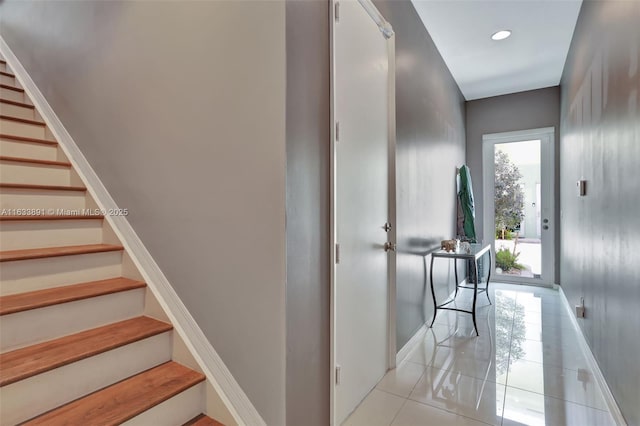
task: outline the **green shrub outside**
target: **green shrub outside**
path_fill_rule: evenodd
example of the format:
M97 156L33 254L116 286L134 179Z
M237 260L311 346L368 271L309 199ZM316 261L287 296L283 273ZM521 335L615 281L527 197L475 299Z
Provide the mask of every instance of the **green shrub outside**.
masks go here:
M496 266L500 268L505 272L510 270L515 269L519 270L524 269L524 266L516 262L520 254L519 252L515 254L506 248L502 248L497 251L496 256Z

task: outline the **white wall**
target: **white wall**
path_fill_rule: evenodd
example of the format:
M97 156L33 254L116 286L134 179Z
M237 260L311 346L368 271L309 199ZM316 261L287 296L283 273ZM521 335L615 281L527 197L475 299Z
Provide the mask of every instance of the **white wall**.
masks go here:
M130 210L129 220L223 360L268 424L285 424L285 14L284 2L267 1L147 2L116 1L102 2L30 2L6 1L0 4L0 32L51 104L119 205Z

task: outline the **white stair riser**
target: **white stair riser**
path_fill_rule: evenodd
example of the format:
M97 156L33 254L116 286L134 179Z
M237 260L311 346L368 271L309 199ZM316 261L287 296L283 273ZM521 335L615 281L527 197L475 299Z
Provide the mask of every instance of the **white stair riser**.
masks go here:
M0 63L0 71L6 72L10 72L6 70L8 69L7 68L6 64L2 63Z
M67 167L48 165L31 164L8 161L0 161L0 182L5 183L40 184L65 186L69 186L71 181L71 169Z
M145 339L41 374L3 387L0 392L1 425L13 425L41 414L49 410L170 360L171 354L171 331Z
M7 134L25 137L34 138L45 139L45 127L40 125L30 124L19 122L14 121L10 120L0 119L0 128L2 129L2 133Z
M102 219L77 219L79 220L21 221L8 221L0 222L0 250L12 250L75 245L90 244L98 244L102 242Z
M0 84L3 84L11 86L16 86L16 82L14 77L4 76L6 75L0 75Z
M0 209L61 209L76 210L85 208L86 204L86 193L82 191L37 190L31 190L3 188L0 191Z
M145 289L141 288L51 306L2 316L0 323L0 334L2 338L0 342L0 351L5 352L104 325L138 316L143 313L144 305Z
M55 161L57 158L57 147L52 145L47 145L35 143L30 143L13 141L6 139L0 139L0 155L7 156L44 160L50 160Z
M158 426L172 426L184 424L191 419L204 412L204 383L200 383L161 403L155 406L126 422L122 423L123 426L147 426L151 425Z
M0 98L14 101L19 102L23 102L25 101L25 97L24 92L20 92L8 89L2 88L0 88Z
M33 120L35 117L34 109L3 103L0 103L0 114L14 117L28 119Z
M79 255L5 262L1 263L0 280L0 295L13 294L79 283L118 277L122 276L122 252L107 252Z

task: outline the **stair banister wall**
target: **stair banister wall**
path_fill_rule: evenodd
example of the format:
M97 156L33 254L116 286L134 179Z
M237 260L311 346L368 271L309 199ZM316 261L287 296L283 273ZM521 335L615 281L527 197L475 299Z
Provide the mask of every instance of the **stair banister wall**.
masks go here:
M237 423L241 425L265 425L265 422L252 404L185 306L162 271L127 220L125 216L115 216L105 215L106 219L146 282L149 288L167 315L198 364ZM118 211L119 207L106 189L97 175L47 101L3 38L0 36L0 52L14 72L18 80L41 114L44 121L53 134L82 181L97 204L97 208L103 211Z

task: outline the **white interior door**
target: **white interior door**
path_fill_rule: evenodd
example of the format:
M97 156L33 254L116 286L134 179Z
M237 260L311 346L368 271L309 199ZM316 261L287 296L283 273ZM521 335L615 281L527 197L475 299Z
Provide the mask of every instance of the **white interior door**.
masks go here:
M494 266L496 270L492 272L492 279L505 282L550 285L554 284L555 240L554 207L554 128L545 128L483 135L483 242L492 244L494 252L504 250L518 254L515 267L505 271L501 266L498 252ZM500 173L497 169L499 160L504 166L506 157L508 167L500 167L503 171L515 166L521 175L520 184L524 201L524 217L518 233L514 232L510 235L496 237L496 196L496 186ZM499 153L505 155L498 160Z
M339 247L334 272L334 360L339 376L333 389L334 424L341 424L386 372L388 364L388 267L389 257L384 247L389 237L384 225L389 221L389 51L388 42L368 12L357 0L341 0L337 19L334 28L334 118L337 126L334 147L334 202L334 224L336 242Z

